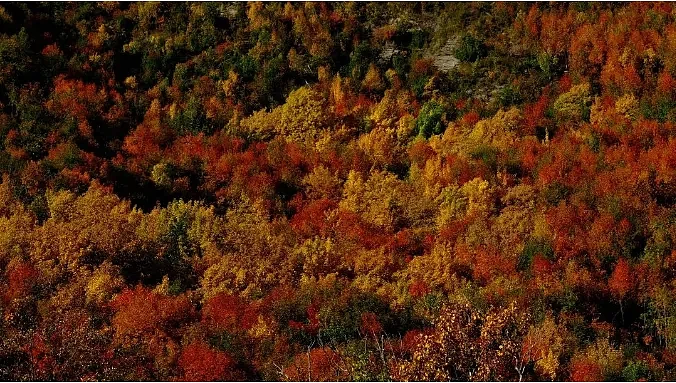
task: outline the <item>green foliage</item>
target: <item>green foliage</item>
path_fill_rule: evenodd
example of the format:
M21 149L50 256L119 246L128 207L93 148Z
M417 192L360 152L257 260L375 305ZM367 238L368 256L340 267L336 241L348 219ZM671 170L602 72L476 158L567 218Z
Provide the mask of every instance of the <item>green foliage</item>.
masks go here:
M366 74L373 55L370 45L366 42L363 42L356 46L351 54L346 74L356 81L361 81Z
M570 91L559 96L554 103L554 111L559 119L563 121L589 121L591 100L591 89L590 84L584 83L572 87Z
M501 107L506 108L510 106L519 104L521 101L520 91L511 84L504 87L499 91L497 95L497 99L498 103Z
M570 193L569 188L559 182L555 182L546 186L544 189L542 194L545 201L550 205L557 205L561 201L565 199Z
M345 348L345 353L347 357L351 362L352 370L350 377L350 381L387 381L391 379L386 365L376 362L376 366L374 369L374 362L372 355L377 351L372 349L369 345L368 341L362 340L348 342Z
M533 261L534 257L538 256L548 260L554 260L554 252L550 244L541 240L531 239L526 242L518 260L517 267L518 270L529 270Z
M478 146L469 153L470 157L473 159L482 161L488 168L493 170L497 169L498 161L499 150L491 145L487 145L483 144Z
M235 67L237 71L243 79L243 80L248 81L253 80L258 72L258 64L255 59L247 55L241 57L235 62Z
M430 33L424 30L418 29L414 30L411 34L411 39L410 48L414 50L418 49L422 49L425 45L427 40L428 40L428 34Z
M647 364L643 361L632 361L622 370L622 376L626 381L630 381L649 380L651 377L650 370Z
M208 134L212 132L212 127L207 120L201 104L199 100L193 97L191 97L183 110L177 114L175 118L171 120L172 128L182 135L204 133Z
M428 76L418 76L411 82L410 86L415 95L420 98L423 96L425 89L430 77Z
M419 113L415 126L415 131L420 135L426 138L428 138L433 135L441 134L445 131L444 121L445 117L444 115L445 111L442 105L432 100L424 104Z
M676 251L675 99L676 27L671 4L367 3L4 3L0 12L0 379L13 381L340 380L673 380L676 340Z
M486 48L482 42L478 39L470 34L463 34L460 38L456 48L454 54L459 60L469 62L474 62L486 55Z

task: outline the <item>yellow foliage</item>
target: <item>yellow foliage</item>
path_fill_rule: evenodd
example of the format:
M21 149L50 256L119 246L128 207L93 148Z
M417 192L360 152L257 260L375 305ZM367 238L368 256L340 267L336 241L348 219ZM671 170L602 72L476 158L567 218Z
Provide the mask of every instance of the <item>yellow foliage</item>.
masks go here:
M464 184L460 188L460 192L464 195L467 200L467 209L466 214L476 216L487 216L492 210L492 196L493 192L492 189L487 181L480 178L474 178L474 179Z
M625 94L615 102L615 111L620 114L634 121L639 115L639 102L637 98L632 94Z
M543 322L537 325L531 326L528 333L525 337L523 351L526 360L535 362L535 368L537 373L542 377L552 380L556 380L560 363L559 359L564 348L563 339L555 322L552 317L547 316Z
M257 339L263 338L270 337L275 335L275 327L273 323L270 323L270 319L265 318L261 315L259 315L256 322L248 331L248 333L252 338Z
M281 227L268 219L263 208L243 197L236 207L227 212L224 222L218 224L219 229L213 233L218 239L211 252L213 256L203 260L205 271L201 281L200 291L206 301L220 292L248 295L256 294L284 283L291 283L300 279L300 274L295 274L297 263L295 257L290 256L291 251L287 233Z
M289 140L302 141L316 138L319 133L330 125L330 115L327 111L328 105L324 96L320 93L308 87L301 87L291 92L287 98L286 103L268 112L264 110L254 112L252 116L240 120L240 127L247 133L258 139L270 139L275 135L279 135Z
M467 137L468 143L473 147L480 145L491 145L503 150L512 147L517 137L516 133L521 119L521 113L518 108L513 107L506 111L501 109L492 118L480 120L470 132Z
M160 6L160 2L147 2L145 3L141 3L136 6L137 15L136 15L139 21L144 28L148 28L151 22L151 18L157 14Z
M460 263L456 258L454 248L454 244L439 243L434 246L431 253L416 257L408 263L406 271L406 276L409 282L422 281L433 291L441 291L448 294L453 293L460 284L460 280L455 274L455 269Z
M386 90L383 98L376 104L371 113L370 118L377 127L390 128L394 128L398 119L396 100L397 93L393 90Z
M222 82L221 86L224 93L227 97L234 97L237 93L237 89L240 84L240 80L238 75L235 71L231 70L228 75L228 78Z
M85 271L79 271L76 275L72 277L71 283L67 284L62 284L49 298L38 303L38 312L44 316L52 316L63 315L64 312L74 308L81 308L85 306L85 295L82 293L85 287L88 273Z
M348 210L356 213L360 213L364 206L365 183L360 173L352 170L348 174L347 180L344 184L343 193L343 199L340 203L339 207L344 210Z
M320 130L328 127L329 121L329 117L326 101L322 94L308 87L302 87L291 92L287 98L286 103L281 107L280 119L277 124L278 133L286 137L290 137L300 139L304 138L306 134L314 135Z
M412 136L415 129L415 123L416 119L410 114L407 114L400 118L396 129L397 137L400 143L407 143L410 137Z
M316 237L306 241L293 251L297 257L303 260L303 272L304 276L318 278L328 274L334 272L340 268L342 264L342 259L335 251L333 243L331 239L323 239Z
M205 271L201 281L201 291L205 301L221 293L233 294L246 289L245 283L247 279L245 270L241 270L232 260L230 255L225 255L220 262L213 265Z
M11 189L9 180L7 175L3 175L3 181L0 185L0 215L4 215L3 216L11 214L17 206L18 204L14 197Z
M268 16L264 9L264 4L261 2L252 2L248 4L247 16L249 20L251 29L255 30L266 27L270 25L270 21Z
M597 362L601 369L602 376L618 376L621 374L624 360L622 349L613 347L608 338L600 338L594 343L588 346L583 353L587 359Z
M214 244L222 221L214 215L213 207L206 207L202 202L186 202L179 200L168 204L166 208L157 208L141 218L135 231L137 238L146 246L163 243L172 230L178 230L173 236L183 231L185 236L182 246L188 246L195 250L205 250ZM189 249L185 248L183 254L187 256Z
M82 266L81 260L83 257L96 254L111 257L118 254L124 254L126 250L131 252L135 243L133 236L135 227L130 217L134 216L129 201L123 201L95 181L85 194L77 198L68 192L48 192L48 203L52 216L41 226L36 229L30 248L30 253L39 268L44 274L56 277L59 273L67 271L74 273Z
M326 66L320 66L318 69L318 79L320 83L324 83L328 81L331 77L330 67Z
M381 100L372 109L369 117L376 127L380 127L390 129L396 129L409 122L408 120L415 119L410 115L415 112L412 106L415 100L410 92L402 90L388 89ZM414 129L415 122L413 120L411 130ZM406 121L402 121L405 117Z
M504 249L517 250L512 247L523 242L523 238L527 237L533 230L534 225L533 218L535 211L535 193L532 187L528 185L518 185L509 189L507 193L502 199L504 207L495 221L494 228L499 235Z
M160 284L159 284L152 290L155 294L168 296L169 294L169 290L170 286L169 277L166 275L164 275Z
M391 83L394 89L398 89L402 86L401 81L396 71L392 67L385 72L385 76L390 83Z
M385 84L381 75L377 67L372 63L369 68L362 83L362 89L369 91L381 91L385 88Z
M589 271L585 268L579 265L573 260L570 260L566 266L564 273L564 280L567 286L574 288L581 288L583 289L588 286L592 286L594 282L593 277Z
M398 268L397 262L394 258L392 253L388 252L383 248L379 248L372 250L359 250L355 257L353 269L357 276L353 282L353 285L363 291L377 292L391 281L391 276Z
M4 21L2 22L10 23L12 22L12 18L10 14L7 11L5 7L1 6L0 7L0 20Z
M522 312L513 303L505 308L493 308L484 313L474 310L467 304L455 304L443 307L432 333L420 337L410 359L396 360L393 364L392 372L394 380L433 381L445 381L456 380L475 381L496 380L500 381L518 379L517 370L521 348L521 337L529 320L528 316Z
M347 81L341 78L340 75L336 75L333 79L330 89L329 96L332 105L339 105L343 104L344 105L347 99L347 94L346 89L348 86Z
M9 217L0 216L0 263L14 259L19 259L29 249L33 236L33 232L35 225L35 218L28 212L21 206L15 209Z
M332 199L341 195L341 183L340 179L331 173L329 169L322 165L321 165L313 169L313 171L303 178L303 182L307 187L308 197L316 199L325 198Z
M151 172L151 180L157 185L161 187L167 188L171 186L171 182L172 182L171 178L169 174L169 166L165 163L157 163L153 168Z
M99 304L103 304L109 301L117 291L124 286L123 282L116 267L109 262L105 262L95 270L89 279L85 288L85 294L87 302Z
M252 136L252 138L264 140L272 138L275 134L276 129L275 125L279 118L281 111L278 107L272 111L268 112L265 110L260 110L255 112L250 116L242 119L239 123L240 128L246 133Z
M589 83L586 82L572 87L569 91L560 95L555 101L553 106L555 112L561 119L568 120L578 121L582 119L585 108L587 108L591 101L591 87Z
M74 208L73 203L76 199L76 195L66 190L55 192L47 191L46 195L50 217L54 220L60 222L66 222L71 220Z
M436 220L437 227L442 228L447 224L455 220L463 217L467 208L468 202L467 198L457 185L452 185L443 188L436 199L437 203L439 203L440 210Z
M398 146L398 142L394 131L381 128L376 128L365 134L361 135L358 139L357 143L360 149L366 153L369 159L374 165L382 168L388 165L392 165L398 163L403 155L402 149Z
M440 198L440 194L442 193L443 180L453 179L455 178L450 167L446 166L441 156L434 156L426 161L423 168L419 169L416 165L411 165L411 175L409 178L415 183L423 187L424 195L429 198L436 199Z
M551 231L545 215L540 212L534 214L533 221L533 230L532 234L533 238L540 239L544 239L551 238Z
M402 198L405 185L395 175L385 171L373 171L365 183L360 174L351 170L343 190L343 199L338 206L342 209L352 211L361 215L365 221L386 230L392 230L396 224L396 220L402 217L405 207L405 202Z

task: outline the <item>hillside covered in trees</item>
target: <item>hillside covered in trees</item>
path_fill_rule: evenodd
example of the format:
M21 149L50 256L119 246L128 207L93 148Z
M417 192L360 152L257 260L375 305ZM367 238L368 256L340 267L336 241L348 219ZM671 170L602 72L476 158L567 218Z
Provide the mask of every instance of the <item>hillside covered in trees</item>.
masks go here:
M372 380L676 380L676 6L664 3L51 3L2 3L0 11L0 380L189 380Z

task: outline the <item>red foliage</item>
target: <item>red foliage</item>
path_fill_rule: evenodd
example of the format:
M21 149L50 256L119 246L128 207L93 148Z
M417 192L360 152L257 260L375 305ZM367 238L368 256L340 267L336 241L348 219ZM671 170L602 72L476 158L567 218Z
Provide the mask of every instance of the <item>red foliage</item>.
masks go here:
M316 302L307 307L306 311L308 319L308 323L305 327L305 329L308 333L312 335L316 335L319 330L320 326L319 315L319 306Z
M565 74L559 79L558 84L558 90L560 93L564 93L569 91L573 84L572 79L568 74Z
M327 347L313 349L308 353L297 354L290 365L284 369L284 373L290 381L336 381L345 380L347 376L343 361L338 353Z
M482 246L476 250L473 274L474 278L482 283L486 283L499 275L505 276L512 275L515 271L515 262L492 248L487 248Z
M205 305L202 310L203 322L210 328L216 330L233 330L238 328L243 325L242 318L244 311L246 307L246 303L240 298L231 294L222 293L210 299Z
M290 223L295 232L305 237L310 237L326 233L329 227L329 223L326 217L327 212L328 212L336 207L336 203L327 199L321 199L319 200L312 201L302 207L292 218Z
M409 293L412 297L416 297L417 298L426 296L430 291L430 290L427 284L423 281L414 281L409 287Z
M360 330L362 334L365 334L371 336L376 336L380 334L383 330L382 326L377 317L374 313L370 312L362 313L361 318Z
M172 297L159 295L144 287L138 286L133 289L125 289L110 303L115 312L112 322L114 330L121 336L127 335L136 336L157 330L168 330L184 321L194 317L194 307L185 296Z
M17 298L25 296L29 294L30 290L37 282L38 271L33 266L27 263L21 262L16 264L15 264L7 270L8 289L5 293L4 300L7 302Z
M31 361L32 367L37 375L47 377L50 372L53 371L55 362L54 358L52 357L50 348L43 336L37 334L32 338L31 342L23 347L29 356Z
M388 235L365 224L357 214L349 211L339 210L337 215L337 219L334 227L335 233L334 235L341 236L342 238L360 243L368 249L373 249L387 243L388 239Z
M561 204L548 210L546 219L549 225L554 231L554 249L555 253L565 259L571 257L575 257L583 253L586 249L584 242L579 239L586 238L587 234L586 227L590 219L590 212L582 207L565 204Z
M676 89L676 79L674 79L668 71L662 71L659 76L657 82L657 90L661 93L665 95L671 95L674 93L674 89Z
M410 145L409 152L409 156L412 162L423 168L427 160L431 158L435 155L435 151L431 148L427 142L423 141L418 141Z
M389 25L388 25L378 28L373 32L373 36L375 40L380 42L387 41L391 40L395 34L396 32L396 27Z
M527 129L527 134L534 134L536 128L545 124L545 112L550 103L550 99L547 94L543 94L535 103L526 105L524 108L524 124Z
M584 359L580 360L573 361L570 368L571 374L570 380L574 381L604 381L603 376L599 364L593 361Z
M105 90L100 90L93 84L87 84L80 80L71 80L62 75L54 79L54 85L53 98L46 103L47 109L58 115L65 114L81 121L103 108L104 103L108 100Z
M465 231L467 227L468 223L466 219L463 219L450 222L443 227L442 227L436 239L437 242L446 242L452 244L454 244L457 240Z
M553 267L553 263L546 259L542 255L538 254L534 258L532 267L534 273L536 277L546 277L552 273Z
M214 350L207 345L202 343L192 343L182 350L179 360L179 366L183 373L181 380L188 381L229 381L242 380L242 375L235 368L235 363L232 357L225 352Z
M411 72L412 76L425 75L430 75L434 67L434 63L432 59L428 58L423 58L417 60L413 62Z
M416 348L420 341L423 336L431 334L434 330L431 327L424 330L415 329L407 331L404 335L400 342L396 342L392 345L399 347L394 347L396 351L403 353L410 353Z
M45 46L41 52L42 55L49 57L57 57L61 55L62 53L60 49L58 47L56 43Z
M625 259L621 258L618 262L608 282L608 285L613 295L620 299L624 298L633 288L635 283L635 279L632 273L631 267Z
M473 126L478 122L479 122L480 118L479 114L474 111L468 113L463 116L461 121L463 125L469 126Z

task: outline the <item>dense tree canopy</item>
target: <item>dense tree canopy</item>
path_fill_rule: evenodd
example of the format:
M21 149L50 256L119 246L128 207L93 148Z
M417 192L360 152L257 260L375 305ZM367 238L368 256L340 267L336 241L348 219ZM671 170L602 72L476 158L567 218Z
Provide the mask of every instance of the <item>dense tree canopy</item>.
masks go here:
M0 380L313 380L676 380L676 9L669 3L104 3L2 3L0 12Z

